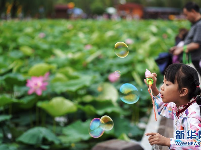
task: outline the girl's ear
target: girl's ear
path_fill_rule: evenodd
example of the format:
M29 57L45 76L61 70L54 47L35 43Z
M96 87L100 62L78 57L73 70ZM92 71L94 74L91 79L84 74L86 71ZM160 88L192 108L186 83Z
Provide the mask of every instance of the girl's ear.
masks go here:
M180 91L180 97L183 97L187 95L189 91L188 90L187 88L182 88Z

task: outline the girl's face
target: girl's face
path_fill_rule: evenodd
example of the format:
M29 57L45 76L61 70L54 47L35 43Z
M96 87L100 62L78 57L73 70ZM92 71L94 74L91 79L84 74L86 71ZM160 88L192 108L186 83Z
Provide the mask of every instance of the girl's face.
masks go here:
M161 96L161 97L164 103L174 102L177 103L177 101L180 97L179 98L180 94L178 87L178 83L176 81L174 84L171 82L166 80L164 76L163 85L161 87L161 92L160 90Z

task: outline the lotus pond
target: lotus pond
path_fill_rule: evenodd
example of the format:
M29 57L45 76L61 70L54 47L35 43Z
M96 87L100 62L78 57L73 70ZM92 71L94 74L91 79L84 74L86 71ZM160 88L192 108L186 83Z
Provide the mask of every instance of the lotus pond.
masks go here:
M67 20L32 20L28 21L1 21L0 24L0 129L0 150L10 149L11 150L34 150L43 149L58 150L62 149L77 150L89 150L99 142L115 138L126 140L134 139L140 141L144 133L144 129L138 126L138 122L143 122L143 118L148 118L152 107L152 103L147 88L143 82L145 69L148 69L159 74L159 81L161 81L162 77L154 60L160 52L167 51L174 43L175 36L181 27L190 27L189 23L185 21L169 21L155 20L133 21L106 21L84 20L71 21ZM97 138L91 137L89 133L89 126L92 119L96 118L100 118L105 115L109 116L113 120L114 126L111 131L105 131L101 137ZM121 101L119 97L120 93L119 89L124 83L129 83L135 86L139 92L139 100L133 104L128 104ZM115 42L126 42L129 52L127 56L123 58L118 57L114 52ZM120 76L113 76L115 71L119 72Z

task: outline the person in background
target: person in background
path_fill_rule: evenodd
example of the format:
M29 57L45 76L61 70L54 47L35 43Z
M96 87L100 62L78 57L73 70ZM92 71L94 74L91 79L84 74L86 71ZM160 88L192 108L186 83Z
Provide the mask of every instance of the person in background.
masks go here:
M179 31L178 35L175 37L175 45L178 47L183 47L184 46L184 42L186 35L187 37L188 31L188 30L184 28L180 28ZM179 56L177 55L173 55L172 59L172 63L180 63Z
M192 60L192 64L193 64L200 75L201 75L201 68L199 65L199 63L201 59L201 15L199 11L200 9L198 5L196 3L192 2L187 2L183 9L183 12L185 16L192 24L191 28L188 33L186 39L185 37L184 46L182 47L178 47L176 46L171 48L170 51L174 55L179 55L180 61L182 58L182 54L184 53Z

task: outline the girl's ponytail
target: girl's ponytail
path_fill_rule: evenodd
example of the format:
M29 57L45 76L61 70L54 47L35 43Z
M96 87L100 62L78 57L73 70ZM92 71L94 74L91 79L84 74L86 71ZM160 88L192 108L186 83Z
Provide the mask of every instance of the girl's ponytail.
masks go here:
M194 81L196 86L196 90L195 90L194 94L196 98L196 101L198 105L201 105L201 90L199 85L199 81L196 80Z
M195 92L197 92L198 93L196 97L196 100L197 104L201 106L201 91L200 87L197 87Z

